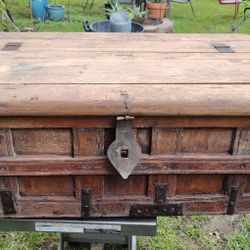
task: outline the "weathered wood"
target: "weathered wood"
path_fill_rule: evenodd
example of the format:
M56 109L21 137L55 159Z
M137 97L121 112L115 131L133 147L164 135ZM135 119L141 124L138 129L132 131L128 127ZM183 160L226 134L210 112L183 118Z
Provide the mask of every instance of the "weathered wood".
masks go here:
M9 156L14 156L15 154L14 148L13 145L13 140L12 136L11 131L10 129L0 129L0 157Z
M250 116L250 111L249 109L250 101L249 95L250 91L250 85L226 85L190 84L182 85L178 84L160 85L118 85L50 85L49 89L47 85L38 84L34 85L22 85L18 86L12 85L5 86L0 84L0 94L1 100L0 111L0 115L5 116L17 116L24 115L28 116L65 115L102 115L116 116L120 115L151 116L168 116L187 115L198 116L207 115L220 116ZM126 99L127 104L123 103ZM53 109L50 108L53 104ZM101 89L101 92L97 91Z
M14 149L17 155L46 155L50 154L61 155L72 155L72 138L71 131L66 129L17 129L13 130L12 129L13 145Z
M0 35L0 55L3 62L0 66L0 134L0 218L43 217L72 217L76 218L93 217L130 216L132 209L139 216L141 206L146 215L156 216L158 214L149 214L153 207L180 207L180 214L230 214L250 211L250 75L249 71L250 37L243 35L200 35L176 34L155 36L151 34L80 34L44 33L42 37L37 33L19 34L4 33ZM117 116L135 116L131 129L131 138L139 144L142 153L138 163L127 180L122 179L107 157L107 150L116 137ZM232 47L236 53L225 54L220 53L210 44L222 42ZM7 42L21 42L22 44L15 53L1 50Z
M201 155L190 155L156 156L152 157L148 156L142 156L139 163L133 172L133 174L178 174L182 173L187 174L228 174L232 173L237 174L250 174L250 157L233 156L220 154L214 155ZM34 157L30 157L2 158L0 164L0 175L5 176L30 175L28 176L37 175L94 175L111 175L116 174L116 172L106 157L76 157L75 159L67 157L49 157L45 156L40 158Z
M234 154L250 154L250 129L245 129L239 128L236 133L235 140L234 149Z

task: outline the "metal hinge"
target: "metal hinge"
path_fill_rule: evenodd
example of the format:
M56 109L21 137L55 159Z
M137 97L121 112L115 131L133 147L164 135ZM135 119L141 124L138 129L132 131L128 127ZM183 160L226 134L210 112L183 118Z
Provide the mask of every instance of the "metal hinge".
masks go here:
M235 51L231 48L232 47L223 43L212 43L211 45L221 53L235 53Z
M140 157L141 151L139 144L132 139L132 129L133 121L134 117L128 116L118 116L116 124L116 139L109 147L107 151L108 158L113 166L118 172L122 177L123 179L127 179L134 169L139 161Z
M130 215L132 217L147 217L166 216L178 216L182 215L183 206L184 205L176 203L178 204L172 204L152 205L153 204L145 205L147 204L141 205L133 205L131 206Z
M183 204L178 203L174 204L168 203L170 204L165 204L168 189L168 185L166 184L158 184L156 187L155 195L155 199L154 200L155 204L147 204L139 205L141 204L133 205L131 207L130 212L130 216L133 217L147 217L166 216L177 216L182 215L183 208Z
M4 214L15 214L16 212L15 202L14 197L12 192L7 190L2 190L4 191L0 191L0 195L1 199L2 207Z
M81 190L81 199L82 201L81 214L83 218L88 218L90 215L90 209L91 193L91 189L89 188L85 188Z
M229 199L228 203L227 214L232 215L235 213L237 201L240 195L240 191L239 187L235 187L237 186L233 187L232 188L230 192Z
M14 51L20 48L22 44L21 42L10 42L6 44L5 45L2 49L2 51Z
M236 211L237 205L239 200L243 194L244 191L246 187L247 181L247 176L243 175L228 175L226 180L225 187L226 194L229 196L227 212L227 214L233 215Z
M154 202L158 204L162 204L166 202L166 197L168 189L168 185L166 184L158 184L156 187L155 198Z

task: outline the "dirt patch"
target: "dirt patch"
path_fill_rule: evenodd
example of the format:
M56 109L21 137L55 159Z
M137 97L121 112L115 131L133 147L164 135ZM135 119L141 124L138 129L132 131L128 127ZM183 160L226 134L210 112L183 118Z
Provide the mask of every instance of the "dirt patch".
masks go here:
M242 220L243 216L241 215L236 215L228 216L224 215L226 216L211 216L209 220L209 221L204 222L203 228L208 235L216 238L222 245L223 246L225 246L228 238L233 232L240 231L242 224Z

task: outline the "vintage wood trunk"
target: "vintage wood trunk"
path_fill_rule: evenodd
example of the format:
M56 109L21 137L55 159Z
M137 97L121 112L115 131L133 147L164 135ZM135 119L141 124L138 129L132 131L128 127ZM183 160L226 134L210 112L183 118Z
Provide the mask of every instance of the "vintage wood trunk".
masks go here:
M244 35L130 34L40 33L25 34L1 33L0 41L0 217L78 217L144 216L198 214L230 214L250 211L250 36Z

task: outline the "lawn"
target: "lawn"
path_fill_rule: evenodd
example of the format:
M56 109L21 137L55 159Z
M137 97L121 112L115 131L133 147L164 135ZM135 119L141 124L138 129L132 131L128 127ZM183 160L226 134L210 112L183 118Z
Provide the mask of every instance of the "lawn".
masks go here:
M241 19L243 14L244 4L242 3L240 7L240 12L236 20L233 19L234 7L233 5L220 5L218 0L192 0L194 8L196 13L196 17L193 17L189 4L184 4L172 3L171 12L171 17L174 22L174 32L191 33L226 33L231 32L231 26ZM105 15L103 5L106 1L104 0L94 0L94 5L90 10L89 5L84 10L85 0L57 0L57 2L63 4L65 7L65 13L64 20L57 23L50 21L43 23L36 22L36 20L31 20L28 4L28 0L6 0L18 26L22 28L31 27L38 31L82 31L82 20L86 19L90 21L95 21L105 19ZM237 32L250 34L250 18L237 30ZM50 0L51 4L55 3L56 0Z

